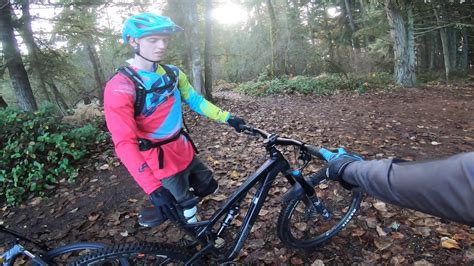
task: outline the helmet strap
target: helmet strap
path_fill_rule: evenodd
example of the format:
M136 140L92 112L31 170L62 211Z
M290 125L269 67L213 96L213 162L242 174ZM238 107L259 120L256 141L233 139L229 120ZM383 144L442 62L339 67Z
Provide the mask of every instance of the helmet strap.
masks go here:
M156 63L154 64L161 62L159 61L154 61L147 58L140 54L140 48L138 44L136 44L138 45L134 47L134 53L147 61L154 63Z

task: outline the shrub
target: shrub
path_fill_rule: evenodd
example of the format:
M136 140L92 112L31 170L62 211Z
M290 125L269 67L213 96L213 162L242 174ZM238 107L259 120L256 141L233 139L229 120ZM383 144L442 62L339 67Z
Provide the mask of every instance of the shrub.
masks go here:
M286 93L296 93L322 95L328 95L340 90L352 90L361 93L365 92L369 88L373 88L384 87L392 82L392 75L384 72L374 73L367 76L357 77L350 75L346 77L334 74L325 74L317 77L299 76L289 78L285 76L270 80L249 81L238 85L235 90L246 94L257 95L264 95Z
M105 141L107 135L91 123L77 128L71 125L59 122L60 118L48 107L44 107L38 112L24 112L9 108L0 110L0 183L0 197L5 197L8 205L12 205L22 201L29 195L43 195L45 189L50 188L62 179L73 181L78 171L74 163L83 158L88 154L96 149L97 143Z

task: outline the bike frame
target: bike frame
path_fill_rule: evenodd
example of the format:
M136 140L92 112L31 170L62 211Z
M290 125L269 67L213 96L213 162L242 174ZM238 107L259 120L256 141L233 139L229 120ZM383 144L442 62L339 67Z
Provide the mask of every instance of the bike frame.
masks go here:
M238 255L255 222L260 211L265 201L269 191L278 174L282 172L289 182L293 185L297 182L303 187L305 192L310 195L314 195L314 189L303 179L301 175L293 175L289 163L283 156L280 151L273 146L267 147L267 150L271 157L251 175L225 203L209 220L200 222L193 224L183 224L184 227L191 230L195 235L198 241L205 246L190 259L186 264L191 264L215 248L214 244L217 234L212 232L212 228L219 222L224 215L229 215L231 210L240 206L240 202L244 199L250 189L254 187L257 183L261 183L251 202L235 240L230 250L222 261L231 261Z

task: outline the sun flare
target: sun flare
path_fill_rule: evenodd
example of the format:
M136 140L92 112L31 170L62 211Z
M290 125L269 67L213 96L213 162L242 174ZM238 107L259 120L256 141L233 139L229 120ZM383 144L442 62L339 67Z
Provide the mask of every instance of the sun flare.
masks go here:
M248 16L247 12L240 6L232 3L226 3L226 4L216 7L212 12L212 18L216 20L218 22L222 24L235 24L244 22L247 20Z

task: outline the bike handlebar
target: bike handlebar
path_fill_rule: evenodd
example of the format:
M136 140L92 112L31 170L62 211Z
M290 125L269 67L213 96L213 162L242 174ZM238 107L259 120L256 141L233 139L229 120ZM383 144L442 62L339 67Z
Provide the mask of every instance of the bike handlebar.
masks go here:
M257 134L266 139L266 140L270 140L270 138L274 137L276 138L271 141L277 145L291 145L300 147L300 148L305 150L310 154L323 160L323 156L319 153L320 148L316 146L309 144L307 144L301 141L295 139L279 137L277 135L271 134L261 129L245 125L242 125L241 128L242 132L246 132L245 131L249 132L253 134Z

